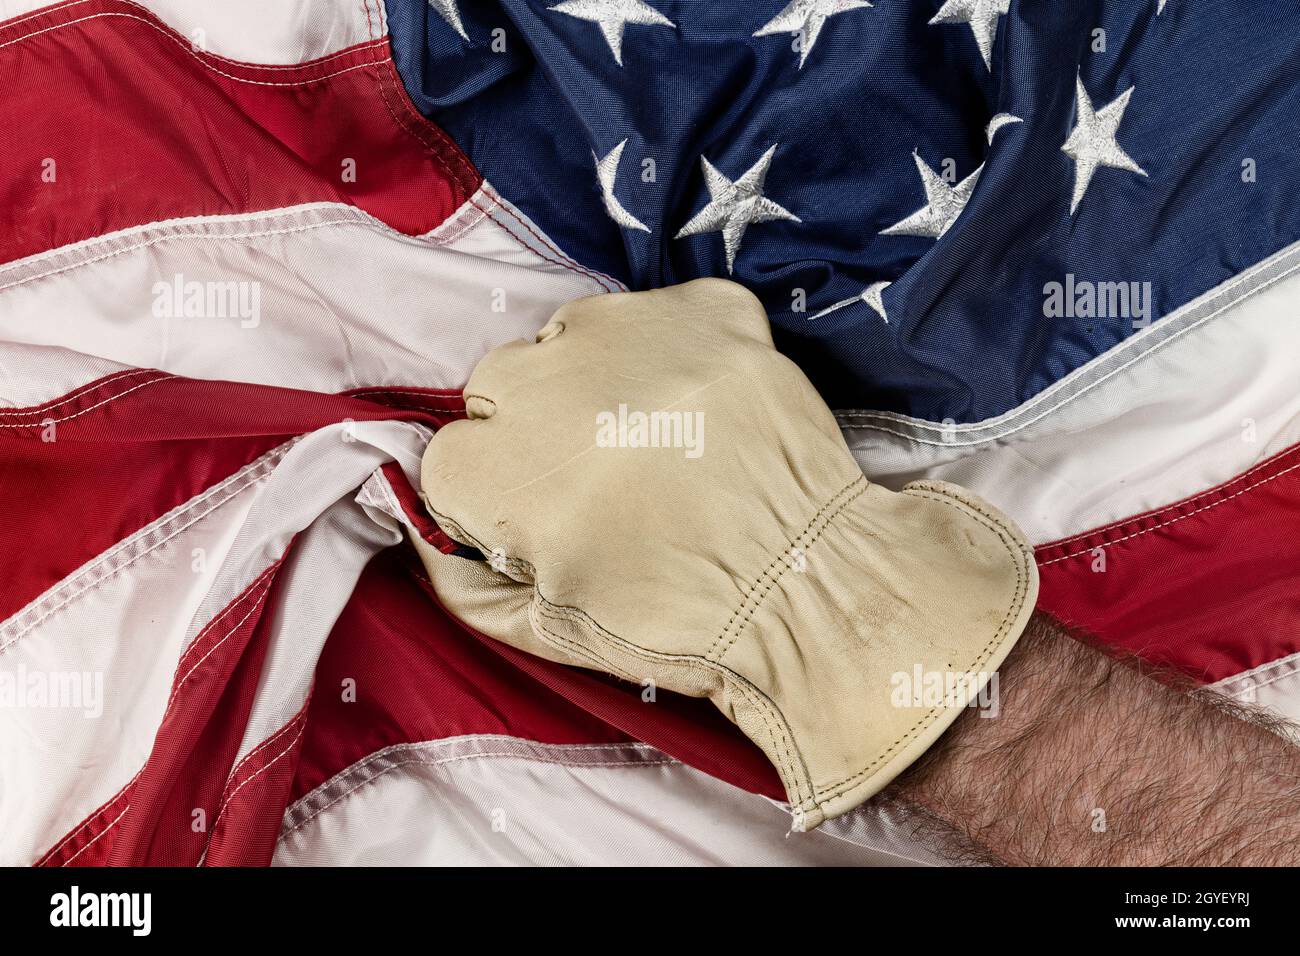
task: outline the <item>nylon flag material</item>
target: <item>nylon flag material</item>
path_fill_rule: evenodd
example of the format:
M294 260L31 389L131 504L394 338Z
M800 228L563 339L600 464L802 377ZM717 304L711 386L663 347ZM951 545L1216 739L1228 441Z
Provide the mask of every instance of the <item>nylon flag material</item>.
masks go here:
M405 536L438 537L415 492L420 455L434 430L464 413L459 388L489 348L533 333L574 297L730 275L761 295L779 341L830 401L866 475L894 488L923 475L965 483L1016 518L1038 546L1042 607L1110 643L1281 714L1300 718L1300 391L1296 385L1300 155L1292 148L1300 107L1300 11L1260 2L802 0L736 4L656 0L228 0L218 5L179 0L0 0L0 115L7 130L0 260L0 862L9 864L676 863L944 863L901 809L879 801L806 834L792 834L781 787L760 753L709 705L532 658L474 632L440 608Z

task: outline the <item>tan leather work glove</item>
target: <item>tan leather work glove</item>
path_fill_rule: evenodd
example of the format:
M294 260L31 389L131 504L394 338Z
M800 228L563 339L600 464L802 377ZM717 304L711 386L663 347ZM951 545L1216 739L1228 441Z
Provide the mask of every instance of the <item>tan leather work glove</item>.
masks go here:
M587 298L562 307L534 343L514 342L492 351L476 368L465 391L470 418L439 430L423 458L422 490L433 517L448 535L491 556L491 565L442 554L419 542L439 597L465 622L528 652L712 700L776 765L795 813L795 829L807 829L870 798L920 755L959 714L966 697L920 703L910 686L916 672L988 675L1015 643L1034 606L1038 578L1030 549L1010 520L968 492L941 482L914 482L898 494L869 483L853 459L832 415L799 368L774 349L766 315L757 300L738 284L708 278L661 290Z

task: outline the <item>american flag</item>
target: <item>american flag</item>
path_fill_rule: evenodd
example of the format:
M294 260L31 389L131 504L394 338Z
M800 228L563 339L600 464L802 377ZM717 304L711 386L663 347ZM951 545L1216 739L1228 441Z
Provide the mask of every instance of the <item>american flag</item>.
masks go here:
M577 297L727 275L761 296L778 339L835 409L867 476L892 488L924 475L967 485L1016 518L1037 546L1043 609L1109 644L1281 715L1300 718L1300 149L1300 6L1248 0L419 0L0 0L0 117L5 135L0 204L0 862L11 864L676 863L944 862L893 805L874 803L807 834L791 834L776 773L710 705L532 658L467 629L439 607L406 538L438 534L417 497L419 457L433 430L464 412L459 389L486 350L537 331L557 307Z

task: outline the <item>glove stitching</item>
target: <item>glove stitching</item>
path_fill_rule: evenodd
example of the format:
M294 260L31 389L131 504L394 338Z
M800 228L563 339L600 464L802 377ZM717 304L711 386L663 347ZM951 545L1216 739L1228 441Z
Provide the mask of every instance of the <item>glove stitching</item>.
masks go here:
M561 652L586 660L634 684L640 684L640 680L629 672L593 650L582 646L580 642L550 630L540 616L543 612L543 606L556 607L548 602L535 590L537 602L531 602L529 610L530 624L534 624L546 637L550 638Z
M784 573L792 567L790 550L795 547L806 548L811 546L835 517L866 490L868 484L864 476L860 475L822 505L795 540L789 543L750 586L741 603L735 610L705 656L709 660L720 661L739 637L770 591ZM743 612L744 616L728 640L727 635ZM846 499L841 501L855 486L859 487ZM727 643L718 650L718 645L725 639ZM763 590L755 596L755 592L761 585ZM773 575L778 565L783 566Z
M462 544L470 544L481 549L481 545L455 520L437 511L426 502L426 508L447 534Z
M561 607L550 602L536 589L538 624L544 634L560 644L563 651L571 645L581 648L584 653L593 653L576 642L548 628L540 618L549 617L554 620L568 620L583 626L598 638L623 645L625 650L645 660L658 664L680 665L689 670L705 670L713 672L726 679L741 693L759 716L767 733L782 781L794 786L794 798L800 808L806 810L815 806L815 793L806 767L798 768L791 752L803 760L793 742L787 722L770 698L740 675L725 666L695 655L666 655L643 648L604 629L580 609ZM604 658L596 658L611 671L621 672Z
M976 659L965 668L969 672L982 665L1002 642L1011 625L1019 614L1028 591L1028 560L1024 546L1012 547L1017 538L1006 524L988 513L975 503L952 497L941 491L923 488L905 488L901 493L927 498L946 505L964 513L974 512L978 521L997 534L1013 559L1017 559L1017 587L1009 609L993 638L978 653ZM853 788L861 778L868 775L881 763L891 756L900 745L916 736L947 709L937 706L921 717L918 722L857 773L836 782L817 792L818 807L824 809L827 802Z

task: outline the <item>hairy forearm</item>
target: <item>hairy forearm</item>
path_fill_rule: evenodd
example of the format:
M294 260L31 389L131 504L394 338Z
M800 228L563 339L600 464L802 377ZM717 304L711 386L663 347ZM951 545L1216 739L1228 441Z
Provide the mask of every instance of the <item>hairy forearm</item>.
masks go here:
M1069 635L1049 618L1038 613L1000 671L998 716L984 718L974 708L964 713L931 751L894 785L892 795L952 829L980 857L1013 865L1268 865L1300 863L1300 751L1259 719L1242 720L1231 705L1143 675L1135 665L1113 659Z

